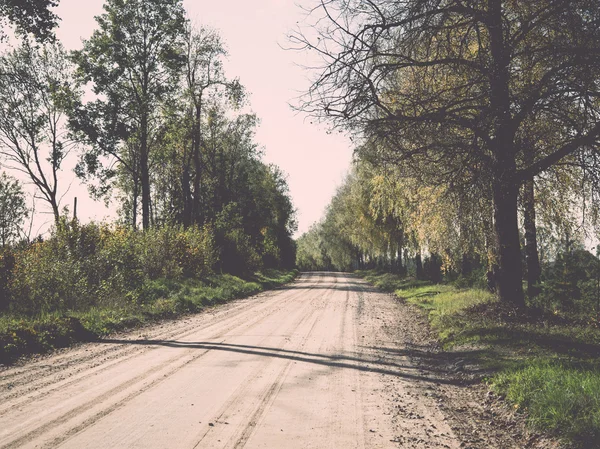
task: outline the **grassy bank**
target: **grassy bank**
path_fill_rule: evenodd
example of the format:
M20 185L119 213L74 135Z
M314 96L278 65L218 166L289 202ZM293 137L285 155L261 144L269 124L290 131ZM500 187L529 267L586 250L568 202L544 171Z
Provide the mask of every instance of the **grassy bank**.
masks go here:
M504 397L526 416L530 427L559 436L579 448L600 449L600 330L597 326L540 310L529 310L523 313L504 308L486 291L474 289L459 289L449 284L436 284L400 278L389 273L383 274L371 271L356 272L376 286L422 308L446 350L461 350L491 373L485 380L493 389Z
M65 347L77 342L93 340L112 332L136 327L162 319L173 318L186 314L198 312L207 307L244 297L291 282L297 275L296 271L271 270L261 273L256 273L250 280L228 275L214 275L202 280L173 281L161 279L145 283L140 296L144 298L143 302L133 301L124 305L122 301L113 306L93 307L86 311L68 312L38 315L33 317L10 315L0 316L0 364L10 363L20 356L28 354L43 353L56 348Z

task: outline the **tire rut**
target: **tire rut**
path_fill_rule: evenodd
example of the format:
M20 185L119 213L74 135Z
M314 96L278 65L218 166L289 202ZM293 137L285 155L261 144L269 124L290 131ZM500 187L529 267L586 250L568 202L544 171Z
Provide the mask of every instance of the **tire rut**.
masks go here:
M272 358L268 364L264 364L247 376L238 389L228 400L213 419L214 422L230 419L228 413L232 405L237 402L247 389L249 384L248 379L255 379L261 374L268 369L271 364L276 361ZM273 387L277 382L283 371L285 371L292 361L290 359L281 369L276 381L265 389L260 395L261 399L259 400L258 409L261 409L261 405L273 394ZM307 302L304 307L309 311L292 327L291 335L308 320L323 310L319 309L311 309L311 304ZM309 337L318 319L318 316L314 321L309 330L300 343L300 349ZM200 446L204 439L212 434L210 427L200 438L194 446L194 449ZM252 423L252 417L249 422L244 426L241 432L243 434ZM287 342L278 350L283 350L292 345L291 342ZM320 277L318 283L322 281ZM237 442L234 447L238 447ZM306 294L305 290L302 294ZM252 416L254 417L256 410ZM229 440L236 438L232 437Z

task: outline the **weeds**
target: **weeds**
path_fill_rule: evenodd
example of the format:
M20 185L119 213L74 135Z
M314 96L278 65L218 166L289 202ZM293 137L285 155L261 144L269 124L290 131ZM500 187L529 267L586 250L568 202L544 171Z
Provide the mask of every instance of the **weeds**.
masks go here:
M600 447L600 377L599 372L588 367L574 366L564 362L546 359L530 361L527 366L502 372L493 377L493 385L496 390L506 394L506 398L527 413L529 423L536 428L546 429L571 440L580 447L593 448Z

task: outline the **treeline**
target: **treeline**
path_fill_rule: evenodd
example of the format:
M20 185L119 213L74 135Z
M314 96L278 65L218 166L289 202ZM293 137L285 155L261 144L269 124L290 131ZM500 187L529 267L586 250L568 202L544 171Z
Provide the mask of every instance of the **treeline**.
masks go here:
M473 287L495 291L495 242L491 220L490 204L477 191L469 201L461 204L461 198L445 187L424 185L416 179L407 177L396 167L378 167L360 158L355 164L329 205L324 218L297 240L297 264L300 270L335 270L346 271L376 269L435 283L447 281L461 287ZM536 218L537 264L525 263L526 269L537 269L536 277L524 275L529 280L528 303L556 311L576 312L588 315L598 313L600 260L584 248L585 234L580 225L583 204L573 195L564 197L574 209L565 208L565 204L552 197L539 197L537 204L544 206ZM524 213L520 213L520 237L522 258L526 263L528 258Z
M144 285L155 280L205 277L216 271L246 276L263 269L293 269L295 262L295 246L291 236L295 229L294 211L285 176L277 167L263 163L254 135L259 119L248 111L247 95L239 80L227 77L222 64L227 55L223 41L216 31L192 26L180 0L107 0L91 37L77 51L67 52L51 33L58 19L46 8L54 3L24 2L23 9L9 5L0 8L3 18L15 24L20 42L0 55L0 163L11 173L33 187L36 206L32 208L18 180L4 173L0 179L0 310L22 313L65 310L113 302L121 295L145 302ZM118 206L119 218L114 224L82 224L61 202L69 187L65 179L65 168L74 166L77 176L88 184L92 196ZM33 239L26 218L50 210L54 223L51 234ZM14 18L30 13L30 20Z
M304 268L331 267L345 269L376 265L437 280L442 276L468 278L475 269L477 282L497 292L502 302L519 307L526 305L522 281L526 279L528 298L536 297L549 280L548 272L561 273L559 283L567 283L575 299L585 288L577 282L596 278L597 258L582 250L584 241L594 241L598 236L600 105L597 100L600 89L600 5L589 1L567 1L511 2L499 0L460 2L448 0L434 2L382 0L371 2L333 0L310 12L314 33L294 33L291 38L301 49L318 52L325 61L299 107L351 133L356 144L356 166L333 200L324 220L298 241L298 264ZM585 266L578 281L574 277L575 257Z

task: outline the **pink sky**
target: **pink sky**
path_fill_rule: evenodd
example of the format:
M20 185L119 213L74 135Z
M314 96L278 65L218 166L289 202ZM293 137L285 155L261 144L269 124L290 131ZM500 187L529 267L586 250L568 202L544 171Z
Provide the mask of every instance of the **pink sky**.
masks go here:
M349 167L352 154L350 142L343 135L326 133L325 127L318 127L303 116L293 112L288 104L308 83L308 72L295 64L308 62L306 55L284 50L280 46L286 46L286 35L302 18L302 12L296 2L287 0L231 0L211 1L185 0L184 4L191 18L195 23L216 28L225 40L230 54L226 69L229 77L238 77L251 94L250 100L252 109L262 121L257 133L257 141L264 149L264 161L280 166L287 174L293 201L298 210L299 234L307 230L312 223L318 220ZM63 19L57 34L67 49L79 48L82 39L88 38L96 27L94 17L102 12L103 0L61 0L56 12ZM86 189L75 181L64 201L64 205L71 204L74 196L78 197L80 219L101 219L112 216L111 211L88 197ZM72 171L63 173L65 187L71 181Z

